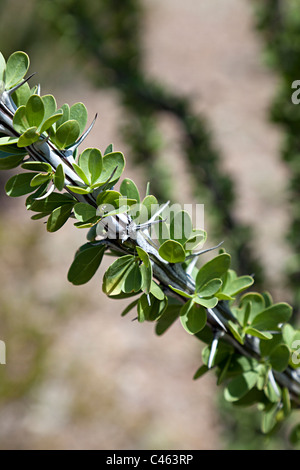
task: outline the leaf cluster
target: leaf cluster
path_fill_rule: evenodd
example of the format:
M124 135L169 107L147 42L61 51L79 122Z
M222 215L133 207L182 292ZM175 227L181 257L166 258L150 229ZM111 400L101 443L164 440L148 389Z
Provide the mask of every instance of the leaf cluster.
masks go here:
M262 429L269 433L296 405L299 397L280 380L283 374L297 373L299 365L295 359L295 345L300 339L300 331L288 324L293 309L284 302L274 303L269 293L248 292L254 281L250 275L239 276L231 267L231 256L222 249L214 258L198 267L194 262L202 252L194 251L206 242L206 233L194 227L188 212L180 210L171 212L165 217L166 204L159 209L156 198L149 193L149 186L142 198L136 185L129 177L120 182L119 190L115 189L125 167L124 156L109 145L103 153L98 148L87 148L77 155L77 141L87 122L86 108L80 102L70 107L65 105L57 111L54 97L47 95L42 97L22 81L29 62L25 53L16 53L5 62L0 56L1 77L5 85L0 104L0 129L6 130L8 116L3 102L10 98L8 92L13 89L10 105L11 124L15 137L4 135L0 140L0 160L1 170L21 165L23 172L10 177L5 188L10 197L26 196L26 208L36 213L32 219L47 217L47 231L56 232L71 218L76 220L75 227L88 229L87 242L79 248L69 269L68 280L75 285L82 285L91 280L99 268L105 253L117 257L103 274L102 291L112 299L134 298L121 314L126 315L136 307L138 322L154 322L157 335L164 334L178 318L184 330L206 344L202 354L203 363L195 374L196 379L213 367L218 377L218 384L224 383L226 400L238 406L257 404L263 412ZM109 238L112 221L118 227L117 240ZM17 73L13 74L12 62Z

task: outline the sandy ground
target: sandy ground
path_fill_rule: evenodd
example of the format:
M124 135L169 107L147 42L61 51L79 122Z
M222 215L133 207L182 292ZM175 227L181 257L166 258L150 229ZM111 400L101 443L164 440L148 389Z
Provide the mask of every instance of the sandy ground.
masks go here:
M47 372L41 383L21 400L5 402L1 409L0 448L119 449L219 449L224 445L221 436L224 425L220 421L216 404L217 398L214 375L209 375L194 383L192 376L201 363L201 347L178 324L160 339L153 334L153 325L131 322L132 316L121 318L119 313L124 303L108 300L101 292L101 277L105 266L88 285L76 288L67 283L66 275L74 252L85 241L83 232L73 230L72 223L56 234L46 234L42 227L33 229L32 224L20 203L13 200L8 202L8 220L19 218L16 227L22 237L31 230L39 230L38 253L49 253L44 265L38 268L35 276L48 287L45 293L32 289L33 311L41 310L46 316L38 321L43 335L52 334L45 365ZM238 197L236 212L241 221L255 224L255 244L272 282L277 286L280 281L282 261L287 251L283 238L287 217L284 191L288 175L278 156L280 134L267 121L267 108L275 90L276 80L260 62L261 46L253 30L251 4L245 0L163 0L143 0L147 13L145 24L145 66L150 75L160 79L175 90L192 97L195 111L207 116L218 146L222 152L224 169L230 173L236 182ZM75 90L59 90L63 101L74 102L74 95L87 104L90 116L99 111L97 126L87 145L103 148L112 141L116 148L122 149L122 143L118 138L118 122L121 117L117 95L88 88L82 92ZM72 305L72 313L58 320L55 305L62 296L77 299ZM189 182L179 151L170 152L171 167ZM24 281L24 269L17 264L9 268L9 260L5 260L3 266L12 271L17 286ZM126 155L128 162L125 175L144 183L145 177L133 168L130 155ZM165 121L166 138L176 137L176 126Z

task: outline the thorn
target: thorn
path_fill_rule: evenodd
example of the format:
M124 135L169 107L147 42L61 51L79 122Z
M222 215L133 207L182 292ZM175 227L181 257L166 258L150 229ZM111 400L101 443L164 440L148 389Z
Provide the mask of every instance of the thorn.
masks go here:
M150 193L150 182L147 182L146 191L145 197L147 197Z
M140 230L147 229L153 225L156 224L164 222L166 222L167 218L163 219L157 220L155 220L151 222L144 222L146 223L136 225L136 230Z
M214 336L213 340L211 344L211 348L207 366L209 370L210 369L211 369L216 353L219 340L220 337L223 336L223 332L219 331L216 331L214 335Z
M281 395L276 382L274 377L272 369L271 368L268 372L268 376L270 381L270 383L274 391L278 397L281 397Z
M113 178L113 177L115 174L118 168L118 166L116 166L112 173L107 181L104 186L101 187L101 192L105 191L109 184Z
M7 93L9 96L13 94L16 90L29 81L36 73L35 72L33 73L21 82L20 83L16 85L12 88L7 91Z
M221 242L217 245L213 247L203 250L199 251L200 252L193 253L187 256L186 259L187 259L198 256L205 253L209 252L218 248L225 242L223 241Z
M227 332L227 328L225 326L215 313L215 312L210 308L207 309L208 312L214 319L222 328L225 332Z
M161 207L148 221L148 224L154 221L157 216L162 213L165 208L170 204L170 201L168 201L162 206Z
M72 154L78 146L82 143L89 134L91 131L96 121L98 115L97 112L91 124L88 129L84 132L72 146L67 149L70 150L72 151Z
M55 187L55 186L56 185L52 184L49 189L43 196L36 198L34 199L37 200L42 200L46 198L54 191Z
M149 296L149 294L145 295L147 296L148 305L151 306L150 294Z
M191 262L188 266L186 270L186 273L189 275L191 275L193 270L195 266L197 261L197 257L194 257Z

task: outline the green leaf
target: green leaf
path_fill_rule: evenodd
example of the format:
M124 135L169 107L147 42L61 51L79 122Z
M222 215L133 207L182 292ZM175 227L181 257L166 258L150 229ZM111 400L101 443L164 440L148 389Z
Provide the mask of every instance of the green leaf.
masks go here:
M244 329L244 333L252 336L257 337L263 340L269 340L273 337L271 333L266 332L262 332L254 328L249 326Z
M234 402L234 406L236 407L240 407L244 408L263 403L266 401L265 398L263 391L256 389L258 388L253 388L240 399Z
M77 202L72 196L67 193L61 194L56 192L51 194L46 198L38 201L34 199L33 195L29 196L26 201L26 207L31 210L35 212L40 212L49 214L55 209L65 204L69 205L69 204Z
M284 344L280 344L274 348L271 352L269 358L269 360L273 368L274 369L279 372L283 372L287 367L289 362L290 356L290 352L288 347Z
M75 143L80 134L80 128L78 122L74 120L68 120L59 126L56 132L55 137L55 141L59 148L62 149L68 148L70 146Z
M229 354L223 367L222 367L218 376L217 385L219 386L226 378L227 374L232 358L232 354Z
M22 174L15 175L9 179L5 186L5 190L8 196L13 197L18 197L33 192L33 189L30 184L32 179L37 174L35 173L20 173Z
M78 164L83 171L87 180L88 180L89 184L93 184L99 179L102 169L103 165L101 151L96 148L87 148L81 154L78 160Z
M261 428L263 433L266 434L270 433L275 426L276 426L277 422L276 416L278 411L278 407L277 404L275 404L263 414Z
M74 226L80 229L82 229L89 228L89 229L93 227L99 222L99 218L98 217L94 217L85 222L78 222L74 223Z
M192 231L192 222L189 214L185 211L181 211L176 213L172 219L170 225L170 238L178 242L183 245L184 245L186 241L190 238Z
M62 164L59 164L56 169L55 174L53 180L55 187L60 191L62 191L64 187L65 180L65 176L64 171Z
M59 207L55 209L54 210L50 215L47 222L47 230L50 232L54 232L58 230L66 223L69 218L73 208L73 204L68 204L70 205L64 205Z
M128 206L122 206L122 207L115 209L111 211L107 212L103 215L101 215L102 218L109 217L109 216L113 216L121 214L128 212L129 208Z
M122 289L125 293L139 292L141 290L142 284L142 276L139 265L135 262L129 270L127 271Z
M29 126L26 115L26 106L22 105L16 111L13 117L13 126L15 130L21 134L26 131L26 130Z
M146 294L141 294L143 295L139 298L138 305L138 319L140 322L147 321L156 321L164 312L167 307L167 301L165 298L162 300L158 300L150 293L148 297ZM150 301L150 306L149 303L149 299Z
M200 331L205 327L207 319L206 310L201 306L196 305L192 299L184 304L180 311L180 317L181 323L185 330L190 334L194 334Z
M155 196L149 195L143 199L141 209L141 221L139 218L139 223L144 223L151 218L151 217L155 212L155 208L158 209L158 202Z
M84 104L80 102L73 104L70 108L70 115L69 119L77 121L79 126L80 132L81 135L84 132L87 122L88 115L87 110Z
M289 346L291 346L293 341L294 341L295 332L296 332L294 328L289 324L285 324L282 329L282 336L285 343Z
M113 178L111 181L111 186L113 186L118 180L122 174L125 167L125 160L123 154L120 152L113 152L103 156L103 169L100 177L98 182L105 183L109 179L114 171L115 171Z
M82 194L87 195L85 194L90 194L91 190L87 187L83 187L70 185L65 186L71 191L76 194Z
M160 223L156 224L155 227L155 232L159 241L160 245L163 245L164 242L169 240L170 238L170 234L168 225L165 222L160 215L157 219L158 220L160 220Z
M161 317L158 320L155 329L155 333L159 336L160 336L166 332L178 318L180 314L180 311L181 305L174 305L170 304L172 305L168 305Z
M33 179L31 181L30 185L33 187L39 186L45 183L48 183L51 179L51 175L42 173L38 173L40 174L35 175Z
M238 277L236 273L232 270L228 270L223 287L222 292L232 297L236 296L238 294L249 287L253 284L254 280L251 276L242 276Z
M42 133L46 131L51 127L53 126L53 124L59 120L62 114L62 112L57 112L45 120L44 121L42 124L40 131L40 133Z
M274 387L271 381L268 379L265 386L263 390L266 397L267 397L270 402L279 404L278 403L281 397L282 396L277 393L280 393L280 390L277 384L276 390ZM277 389L278 387L278 391Z
M134 261L134 257L131 255L125 255L115 260L105 273L103 279L103 292L108 295L117 295L122 292L122 288L124 281L126 272L128 271Z
M219 278L226 273L229 268L230 264L230 255L223 253L210 261L201 267L197 275L196 280L196 288L197 292L206 284L213 279Z
M5 75L6 63L6 62L1 52L0 53L0 81L2 81L4 82Z
M27 198L25 203L28 210L30 210L30 204L32 204L28 201L32 201L43 196L47 193L48 189L48 183L45 183L36 188L34 188L34 192L30 194ZM49 215L50 211L49 213L46 215Z
M194 303L195 302L199 305L201 305L206 308L213 308L217 305L218 301L217 297L206 298L200 297L197 294L193 296Z
M207 233L203 230L199 230L193 229L191 233L190 237L185 244L185 249L188 250L194 250L200 243L202 247L207 238Z
M92 245L88 243L82 246L77 253L71 266L68 273L68 280L75 285L81 285L86 283L93 277L100 265L102 260L105 249L105 245Z
M80 166L73 162L72 165L77 174L83 181L88 187L89 183L90 185L88 177L86 176L84 172L80 167Z
M147 265L143 263L140 267L140 271L142 276L142 285L141 287L143 291L147 294L149 294L151 290L152 280L153 272L151 263L150 263Z
M206 366L208 365L203 365L199 367L193 377L193 380L197 380L197 379L202 377L205 373L209 371L208 367Z
M150 264L150 259L148 253L138 246L136 247L137 253L142 262L148 267L151 263Z
M201 297L208 297L215 294L219 290L222 285L222 281L219 279L213 279L211 280L203 286L202 286L200 290L198 290L198 296Z
M102 160L102 155L100 151L96 148L91 148L93 149L88 149L89 151L88 169L91 176L91 184L93 184L97 182L101 174L102 170L103 163Z
M149 294L151 290L152 276L153 276L152 267L148 253L141 248L137 246L136 248L137 252L138 255L143 264L140 267L142 278L142 290L147 294Z
M57 112L57 106L55 98L53 95L48 94L41 97L44 107L44 120L46 120ZM59 112L59 116L62 116L63 112L61 109Z
M23 83L23 85L16 90L12 95L12 98L17 107L17 108L23 105L26 105L27 102L32 93L31 92L30 85L29 87L28 83Z
M178 289L174 287L171 285L168 286L168 287L178 294L186 298L190 298L189 299L193 298L193 295L191 294L189 294L184 291L180 289Z
M74 207L74 213L77 220L81 222L86 222L96 216L97 209L89 204L87 203L76 203Z
M244 342L244 340L242 334L241 328L232 321L230 319L228 322L228 326L231 332L237 341L241 344L245 343Z
M11 154L4 152L0 150L0 170L7 170L15 168L20 165L26 155L26 153L20 154Z
M21 81L27 72L30 63L28 55L24 52L20 51L16 51L10 56L7 61L5 75L5 79L6 89L10 89Z
M26 162L21 165L22 168L27 170L41 172L45 172L50 173L52 170L52 168L50 164L44 162L40 162L30 161L31 162Z
M28 128L20 137L18 141L18 147L26 147L30 145L39 140L40 135L39 134L37 131L37 127L30 127L32 128Z
M213 334L211 329L207 324L202 330L195 335L199 340L206 344L211 344L211 343L213 340Z
M171 263L180 263L184 262L185 258L185 252L182 246L179 242L172 240L167 240L160 246L159 250L159 254L162 258Z
M281 334L274 334L272 338L272 339L265 340L261 340L259 345L260 347L260 352L262 357L264 358L268 358L272 350L278 345L282 343L282 338Z
M261 312L265 309L265 302L264 298L261 294L255 293L248 293L244 295L243 295L240 301L240 307L244 309L246 309L248 303L251 302L251 311L248 317L248 322L251 324L254 318Z
M37 95L33 94L28 100L25 110L25 114L29 127L34 127L38 128L42 122L44 118L45 111L44 109L44 105L43 101L39 95Z
M260 389L260 391L264 389L268 380L268 368L266 364L260 364L254 369L256 370L258 374L258 378L256 386L259 391Z
M50 214L46 213L40 213L33 215L31 218L31 220L38 220L48 216Z
M283 409L285 417L289 416L291 412L291 404L290 393L287 387L284 387L282 390L282 395Z
M151 286L150 290L152 295L159 300L163 300L165 297L165 295L162 289L152 280L151 282Z
M62 112L62 116L61 117L56 123L56 129L58 129L63 123L67 122L70 118L70 109L68 104L63 104L61 108L57 111L60 112Z
M289 438L290 442L294 445L298 445L300 441L300 423L293 427L293 428L291 432L290 433Z
M128 305L122 312L121 315L122 317L129 313L138 303L138 300L140 299L136 299Z
M103 155L110 154L108 153L113 153L113 144L109 144L106 148Z
M120 191L122 195L130 199L135 199L139 204L140 200L140 197L138 189L136 185L131 179L127 178L125 178L122 182L120 186Z
M277 303L259 313L252 321L251 326L259 330L272 330L278 328L279 324L287 322L290 318L292 314L292 307L286 303Z
M17 147L18 140L18 137L9 137L5 136L0 138L0 150L11 155L16 154L22 154L25 152L21 150Z
M238 400L247 394L256 384L258 378L258 374L252 371L248 371L236 377L229 383L225 389L224 394L226 400L230 402L234 402Z
M107 191L102 192L97 196L97 200L96 200L98 208L99 213L101 214L114 208L118 208L119 206L119 199L121 198L121 194L117 191L109 190L105 190Z

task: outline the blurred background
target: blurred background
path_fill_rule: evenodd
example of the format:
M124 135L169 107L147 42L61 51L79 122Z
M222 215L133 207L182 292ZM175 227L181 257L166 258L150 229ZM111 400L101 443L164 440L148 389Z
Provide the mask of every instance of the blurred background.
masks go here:
M59 105L81 101L87 106L91 122L97 111L97 122L85 145L104 149L111 143L125 154L127 162L124 176L137 181L142 194L150 180L152 193L162 201L205 204L205 228L208 232L208 247L224 240L224 246L233 256L232 266L241 274L255 274L256 291L270 290L275 301L287 301L294 305L294 323L298 325L300 264L299 245L300 236L299 186L300 108L291 104L291 82L300 78L300 12L296 1L265 0L258 2L247 0L122 0L27 0L26 5L18 0L0 0L0 50L6 58L16 50L24 50L31 58L30 72L38 72L33 81L42 83L42 94L53 93ZM48 234L42 221L31 221L22 199L9 199L4 193L4 184L15 171L0 173L0 339L6 342L7 365L0 365L0 449L284 449L289 447L285 430L271 439L261 435L256 413L229 408L222 400L222 390L217 389L213 372L197 381L191 379L201 363L201 345L176 324L162 338L154 335L154 325L132 322L132 316L121 318L120 313L127 302L108 300L101 291L101 278L110 261L105 261L92 281L79 288L67 282L67 272L77 248L85 242L85 231L75 230L71 221L60 232Z

